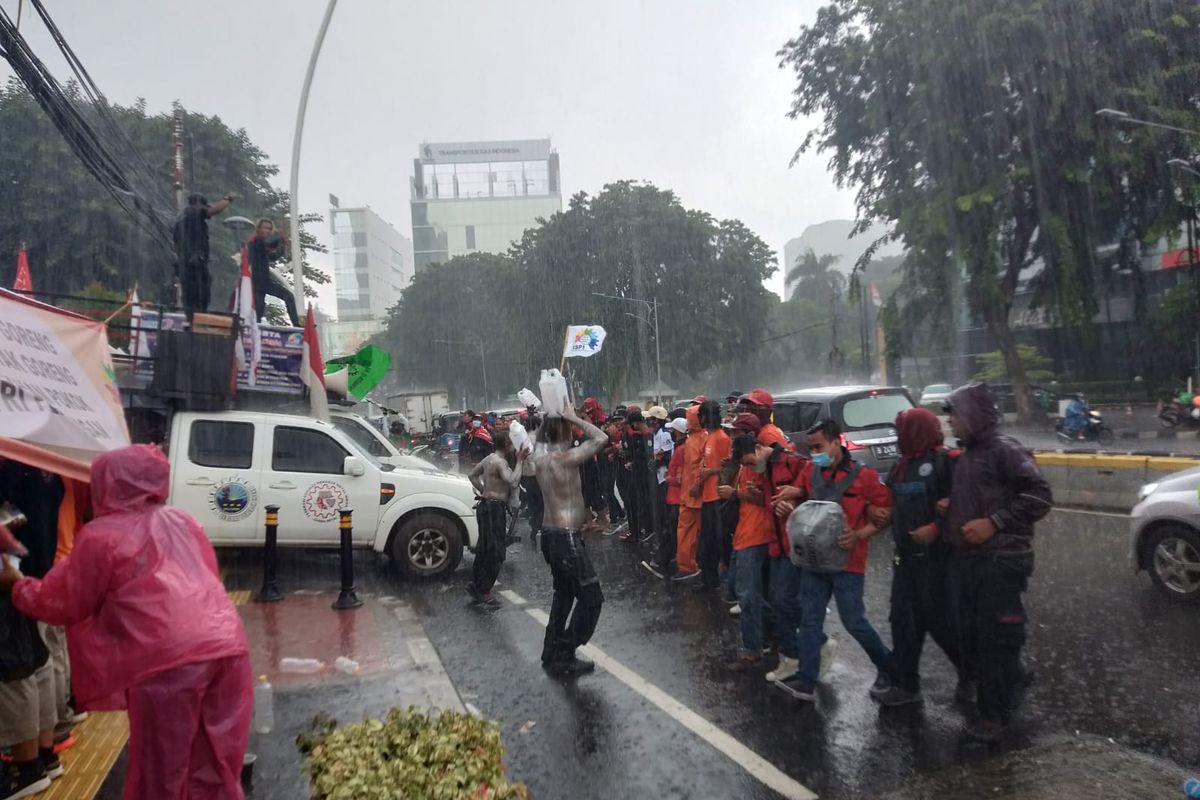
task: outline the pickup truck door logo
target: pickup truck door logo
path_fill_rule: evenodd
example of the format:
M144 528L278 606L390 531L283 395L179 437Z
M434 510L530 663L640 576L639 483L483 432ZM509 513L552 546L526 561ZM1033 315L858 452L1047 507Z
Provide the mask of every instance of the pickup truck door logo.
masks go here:
M209 500L210 510L223 521L237 521L245 518L255 511L257 503L257 490L252 484L242 478L229 477L219 481L212 491Z
M318 481L308 488L303 499L303 505L304 513L313 520L320 522L329 522L338 518L340 509L344 508L349 506L348 495L345 489L339 484L329 481Z

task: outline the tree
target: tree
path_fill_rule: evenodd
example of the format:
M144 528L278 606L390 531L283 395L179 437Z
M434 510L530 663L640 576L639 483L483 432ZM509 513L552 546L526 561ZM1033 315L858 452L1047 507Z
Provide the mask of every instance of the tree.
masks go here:
M38 293L73 294L95 282L122 295L137 282L142 299L174 300L167 287L173 275L173 255L114 202L106 190L84 169L62 137L23 86L13 78L0 91L0 128L5 134L0 160L0 284L11 286L18 244L25 241ZM285 218L288 198L270 185L279 171L249 139L244 130L232 130L217 116L185 115L189 146L184 149L190 177L187 189L216 197L232 191L239 197L230 213L255 219L261 216ZM168 226L176 214L170 192L174 177L170 151L173 113L148 114L144 100L129 107L109 106L117 124L130 140L132 148L111 144L131 162L145 160L151 184L141 187L155 214ZM237 262L228 256L237 253L244 230L232 230L217 218L210 225L214 298L229 297L237 277ZM82 115L103 131L95 110L69 85L68 92ZM312 283L329 282L326 275L311 268L305 274ZM317 250L317 242L305 232L301 238L306 251ZM301 222L317 222L320 216L303 217Z
M603 352L590 358L570 360L568 368L584 392L620 402L653 381L655 347L652 309L641 303L601 298L596 294L658 302L659 345L667 383L673 376L698 375L720 364L730 364L754 350L764 337L772 300L761 282L775 271L774 252L738 220L716 221L703 212L684 208L672 192L629 180L608 185L593 197L582 192L571 198L567 209L528 229L507 255L477 254L457 257L422 272L404 292L377 342L396 353L401 377L423 386L445 386L457 395L482 396L483 368L478 366L480 341L492 398L532 385L540 369L559 366L568 324L601 324L609 333ZM443 340L469 343L448 346Z
M1034 345L1018 344L1019 355L1026 370L1026 374L1029 380L1040 383L1048 382L1054 379L1051 362ZM1003 380L1008 374L1004 355L998 351L982 354L979 358L978 370L972 380L993 382Z
M845 276L833 269L839 260L838 255L830 254L817 255L811 247L797 258L796 263L790 266L785 278L785 285L789 287L795 286L793 297L797 294L809 297L827 299L845 292L846 284Z
M836 182L857 188L858 228L886 221L907 247L910 297L925 292L944 307L955 299L944 292L959 280L971 311L993 336L1015 388L1022 417L1031 418L1026 372L1009 319L1017 291L1027 279L1036 303L1087 344L1096 303L1097 247L1117 236L1136 242L1162 224L1163 149L1151 150L1148 136L1116 137L1093 114L1098 108L1138 96L1195 115L1196 83L1172 72L1180 70L1194 78L1194 57L1167 63L1200 18L1200 11L1163 0L1093 0L1083 3L1045 3L1033 0L996 4L978 0L848 0L827 6L780 51L781 66L795 70L798 80L790 115L821 117L797 150L827 152ZM1173 28L1168 34L1147 27Z

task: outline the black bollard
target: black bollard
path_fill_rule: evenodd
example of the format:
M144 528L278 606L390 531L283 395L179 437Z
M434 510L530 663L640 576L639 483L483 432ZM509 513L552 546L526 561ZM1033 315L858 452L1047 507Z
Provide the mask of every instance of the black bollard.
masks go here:
M277 586L276 571L277 549L278 505L266 505L265 527L266 537L264 546L263 581L262 587L255 598L255 602L277 602L285 599Z
M357 596L354 584L353 569L352 528L352 509L344 508L339 511L341 583L339 596L332 606L336 610L346 610L360 607L363 603Z

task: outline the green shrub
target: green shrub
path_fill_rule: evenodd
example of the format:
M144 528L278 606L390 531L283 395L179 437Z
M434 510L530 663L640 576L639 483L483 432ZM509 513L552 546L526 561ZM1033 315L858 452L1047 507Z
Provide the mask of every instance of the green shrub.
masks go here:
M340 727L328 716L315 717L309 731L296 739L307 760L307 771L312 783L314 800L522 800L528 796L526 786L507 782L502 762L503 750L498 725L458 712L425 713L413 707L404 710L392 708L383 720L372 719Z

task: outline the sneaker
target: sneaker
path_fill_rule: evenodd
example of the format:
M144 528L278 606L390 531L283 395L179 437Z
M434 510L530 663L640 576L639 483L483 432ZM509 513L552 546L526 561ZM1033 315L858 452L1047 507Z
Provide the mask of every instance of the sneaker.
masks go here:
M793 677L783 680L772 681L774 686L795 699L800 701L811 702L815 701L815 688L810 684L805 684L799 676L791 676Z
M919 703L923 701L923 694L919 691L914 693L906 691L898 686L893 685L886 691L873 697L882 705L889 707L895 707L910 704Z
M563 677L571 677L593 672L596 666L591 660L577 656L564 660L556 660L549 662L544 665L547 671L553 675Z
M980 718L966 725L964 732L968 739L985 744L999 744L1002 740L1007 727L995 719Z
M660 579L665 579L665 575L649 562L645 560L640 562L641 566L651 574Z
M734 660L726 665L726 669L733 672L742 673L756 669L761 663L761 657L754 656L743 654L739 654Z
M766 679L771 682L782 681L787 679L795 675L799 668L798 659L790 658L784 655L780 654L778 664L775 669L766 674Z
M701 574L699 570L686 573L680 572L671 579L677 582L684 582L699 578Z
M72 722L76 724L80 724L88 718L89 712L85 711L73 713Z
M876 680L869 690L870 696L877 699L892 688L892 683L889 675L882 671L878 671Z
M41 793L51 786L51 781L40 759L32 762L12 763L7 765L0 782L0 800L20 800Z
M975 703L977 695L977 683L968 679L960 679L957 684L954 697L955 704L968 705Z
M838 645L838 640L830 636L821 647L818 677L819 682L825 680L832 666Z
M51 780L55 780L61 777L65 774L65 770L59 757L52 748L39 749L39 755L47 775Z
M740 604L736 603L730 607L728 611L731 616L738 617L741 615L741 609Z
M491 608L497 608L501 606L501 602L493 593L489 592L479 597L479 602L485 606Z

